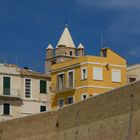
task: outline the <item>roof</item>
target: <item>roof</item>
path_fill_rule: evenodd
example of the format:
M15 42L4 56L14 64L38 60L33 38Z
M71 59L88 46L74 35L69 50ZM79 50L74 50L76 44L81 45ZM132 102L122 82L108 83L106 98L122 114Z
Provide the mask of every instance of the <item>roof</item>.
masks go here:
M59 45L65 45L67 47L75 48L75 45L72 38L67 25L66 25L62 34L56 47L57 49Z
M78 47L78 49L84 49L84 47L81 42Z
M15 68L15 71L17 71L19 75L24 76L32 77L37 78L48 78L46 79L50 80L50 76L48 76L48 75L37 72L27 69L20 68L20 67L14 64L0 64L2 67L13 68Z
M127 67L128 72L130 70L131 70L140 68L140 64L133 64L135 65L131 65Z
M46 49L54 49L50 43Z
M22 76L26 76L38 78L46 78L50 80L50 77L48 75L39 73L40 72L31 71L33 70L21 69L20 67L20 75Z
M109 47L108 47L101 48L101 51L110 49L108 50L110 50L122 58L126 60L126 58L122 56L110 48Z

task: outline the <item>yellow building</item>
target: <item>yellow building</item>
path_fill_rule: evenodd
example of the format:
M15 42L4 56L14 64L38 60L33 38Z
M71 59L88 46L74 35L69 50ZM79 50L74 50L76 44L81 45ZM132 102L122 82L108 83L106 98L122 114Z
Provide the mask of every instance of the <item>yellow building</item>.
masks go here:
M52 108L60 107L75 102L85 99L89 97L98 95L112 89L122 86L126 84L126 60L108 48L105 48L101 50L101 55L100 57L96 56L84 56L70 60L56 64L52 65L51 70L51 83L52 91L55 93L52 99Z
M122 57L110 49L109 48L105 48L101 49L101 56L85 56L84 52L85 48L80 42L80 45L76 48L69 31L68 26L66 26L62 35L57 45L55 50L54 49L51 45L49 45L46 51L46 73L50 73L51 75L51 89L54 94L53 93L52 100L52 109L54 109L83 100L92 96L96 96L109 90L122 86L126 84L126 60ZM55 55L54 56L54 51L55 51Z

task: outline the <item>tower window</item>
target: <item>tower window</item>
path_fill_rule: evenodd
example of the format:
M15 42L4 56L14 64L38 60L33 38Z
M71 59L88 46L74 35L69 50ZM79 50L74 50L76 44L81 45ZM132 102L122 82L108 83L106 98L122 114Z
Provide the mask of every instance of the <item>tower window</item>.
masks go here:
M72 51L70 51L70 56L72 56Z

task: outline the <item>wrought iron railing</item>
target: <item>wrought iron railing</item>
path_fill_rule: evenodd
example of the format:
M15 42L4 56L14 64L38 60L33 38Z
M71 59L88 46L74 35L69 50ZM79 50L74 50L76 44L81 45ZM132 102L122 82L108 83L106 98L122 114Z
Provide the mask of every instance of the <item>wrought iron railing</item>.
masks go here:
M3 90L3 94L2 95L6 96L17 97L21 97L20 90L18 89L4 88Z
M62 92L68 90L74 90L76 86L75 87L76 81L65 81L63 82L57 82L53 84L52 82L51 87L51 91L57 93L58 92Z

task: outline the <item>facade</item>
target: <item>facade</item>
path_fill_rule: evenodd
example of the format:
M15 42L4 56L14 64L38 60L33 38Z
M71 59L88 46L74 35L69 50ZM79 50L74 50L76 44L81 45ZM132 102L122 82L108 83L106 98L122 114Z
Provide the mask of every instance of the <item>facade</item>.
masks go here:
M0 112L1 116L0 117L0 121L16 118L29 115L34 114L41 112L50 110L50 77L46 76L45 74L41 74L30 70L24 69L22 69L15 65L5 64L0 64Z
M126 60L110 49L108 48L103 48L101 51L101 56L83 56L59 63L51 65L51 87L53 94L54 92L52 99L52 109L54 109L65 106L66 105L83 100L92 96L96 96L107 91L111 90L124 85L126 84Z
M76 49L76 47L73 40L71 36L67 25L66 25L57 45L54 49L50 43L46 50L46 57L45 61L46 73L50 74L51 76L51 91L53 92L51 108L54 109L65 106L65 105L80 101L89 97L98 95L112 89L122 86L126 84L126 60L116 53L110 49L108 48L103 48L101 51L101 55L99 56L85 56L85 47L80 43L78 47Z
M140 64L134 64L136 65L132 65L127 68L127 82L128 84L132 82L134 82L140 80Z

